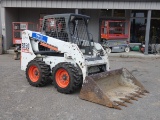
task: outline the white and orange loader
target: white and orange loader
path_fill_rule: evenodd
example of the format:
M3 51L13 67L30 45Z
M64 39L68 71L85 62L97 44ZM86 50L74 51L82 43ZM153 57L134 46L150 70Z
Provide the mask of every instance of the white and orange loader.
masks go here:
M92 35L88 31L88 27L89 17L84 15L76 14L57 14L55 15L48 15L43 18L43 24L41 33L27 30L23 31L22 35L21 54L21 70L26 71L26 77L30 85L38 87L44 86L50 82L53 82L58 91L62 93L71 93L78 89L78 88L82 87L79 97L82 99L110 107L121 109L119 106L120 105L126 106L124 102L131 102L131 100L137 100L136 97L139 97L148 91L137 81L135 77L128 72L125 68L119 69L112 71L109 70L109 65L108 56L106 52L103 48L99 43L93 42Z

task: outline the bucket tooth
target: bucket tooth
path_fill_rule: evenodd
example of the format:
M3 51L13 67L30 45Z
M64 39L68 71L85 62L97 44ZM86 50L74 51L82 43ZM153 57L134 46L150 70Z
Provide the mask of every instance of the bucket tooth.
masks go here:
M140 95L145 95L143 92L139 91L136 92Z
M113 102L116 103L119 105L127 107L127 105L122 102L116 101Z
M135 93L131 93L131 95L135 97L142 98L141 96Z
M134 100L138 101L139 100L132 96L124 96L132 100Z
M145 90L144 91L145 93L149 93L149 91Z
M134 100L138 101L139 100L134 97L131 97L132 100Z
M125 101L123 102L131 103L132 105L132 103L129 99L125 98L121 98L119 99Z
M113 105L113 108L120 110L122 110L119 106L115 105Z
M136 91L136 93L140 95L140 91Z

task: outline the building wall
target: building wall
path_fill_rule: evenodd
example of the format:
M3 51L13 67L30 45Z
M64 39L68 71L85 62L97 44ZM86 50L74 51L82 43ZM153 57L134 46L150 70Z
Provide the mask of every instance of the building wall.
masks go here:
M12 22L33 22L38 24L40 16L40 14L48 14L63 13L67 12L70 13L74 13L74 9L45 9L29 8L4 8L4 15L1 16L6 18L2 19L2 33L4 37L4 49L5 51L11 47L12 45L13 47L12 34Z
M32 8L19 8L19 10L20 20L18 21L25 22L33 22L38 24L39 21L38 21L40 17L40 14L54 14L69 13L75 13L75 9L46 9L40 8L42 9ZM100 10L88 10L90 9L84 11L86 12L82 13L91 17L89 24L89 30L90 32L93 36L94 41L98 42L99 38L99 16ZM81 13L80 9L79 12L80 13Z
M115 1L111 0L76 0L2 0L2 6L5 7L29 7L46 8L71 8L88 9L142 9L140 10L144 9L146 10L149 9L160 10L160 2L156 2L159 0L113 0Z
M12 39L12 22L33 22L38 24L40 16L40 14L53 14L70 13L74 13L75 11L75 9L48 9L40 8L42 9L36 8L6 8L6 36L6 40L5 45L6 43L5 50L9 49L10 46L13 46ZM90 32L93 36L94 41L98 42L99 38L99 10L86 10L85 14L91 17L91 19L89 23L89 30Z
M99 41L99 36L100 38L99 33L99 18L100 10L95 10L97 9L93 10L87 9L89 10L85 10L85 13L83 13L91 17L89 24L89 32L92 34L93 38L94 41L97 42Z
M23 22L31 22L38 23L40 18L40 15L49 15L53 14L68 13L73 13L76 11L73 9L56 9L52 8L54 9L48 8L50 9L40 8L19 8L20 21Z
M0 24L0 37L2 34L2 24ZM1 15L1 11L2 13L1 6L1 2L0 5L0 17ZM3 23L1 21L1 17L0 19L0 23Z
M13 45L12 42L12 22L19 21L19 17L18 10L17 8L7 8L5 11L5 23L3 23L1 24L5 26L3 26L4 34L5 34L4 37L5 38L4 41L4 50L10 49L8 48L11 47Z
M85 10L87 15L91 16L91 20L89 25L89 29L92 34L95 41L98 41L99 37L99 32L98 34L99 28L99 10L102 9L116 9L137 10L160 10L160 1L158 2L157 3L158 0L111 0L62 0L1 0L1 6L2 4L1 12L1 16L2 24L1 22L2 28L2 33L4 36L4 47L6 51L11 45L12 47L12 24L10 24L14 21L31 21L36 22L40 15L41 14L49 13L49 14L69 12L74 12L76 8L77 9L83 9Z
M53 14L70 13L75 13L75 9L64 9L44 8L5 8L5 16L6 14L5 21L6 27L4 31L3 29L3 33L5 40L5 50L9 49L9 47L13 46L12 39L12 22L33 22L37 24L39 23L40 14L41 15ZM87 15L91 17L89 24L89 31L92 35L95 42L99 42L100 40L100 29L99 25L100 25L99 21L100 15L100 9L86 9L84 10L79 10L79 13ZM129 14L128 18L130 16Z

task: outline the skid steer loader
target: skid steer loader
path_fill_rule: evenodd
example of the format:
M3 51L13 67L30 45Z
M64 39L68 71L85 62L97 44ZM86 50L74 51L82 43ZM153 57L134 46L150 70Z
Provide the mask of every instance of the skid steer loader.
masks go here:
M119 69L112 71L109 70L109 65L108 56L104 49L99 43L93 42L92 35L89 33L88 28L89 17L84 15L76 14L57 14L53 15L44 16L43 21L42 29L41 33L27 30L23 31L22 35L21 54L21 69L25 71L27 79L30 85L37 87L44 86L50 82L50 76L52 76L52 81L59 92L68 94L73 92L82 86L79 97L82 99L110 107L120 109L119 105L127 106L123 102L131 102L131 100L137 100L136 97L140 97L147 91L135 77L128 72L125 68Z

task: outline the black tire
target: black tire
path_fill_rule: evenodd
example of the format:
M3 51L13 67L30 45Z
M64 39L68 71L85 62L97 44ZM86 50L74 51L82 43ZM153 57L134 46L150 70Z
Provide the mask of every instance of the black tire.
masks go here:
M27 66L26 73L26 77L30 85L37 87L41 87L46 85L49 84L50 80L49 77L51 73L50 66L46 64L45 63L44 61L36 60L32 60L32 62L31 60ZM33 66L37 68L37 77L38 76L39 76L35 82L34 80L29 73L30 72L33 74L36 74L36 73L33 73L29 70L31 70L31 66L32 68Z
M52 70L53 74L52 72L53 76L53 83L57 90L59 92L67 94L72 93L82 86L83 78L82 80L82 75L79 75L78 70L78 68L77 68L73 65L69 63L65 62L61 63L60 63L55 66ZM67 72L67 73L69 76L69 80L68 85L65 85L67 86L62 88L59 84L58 85L56 78L57 80L56 75L59 73L57 72L61 69L62 69ZM64 81L64 78L63 79Z

